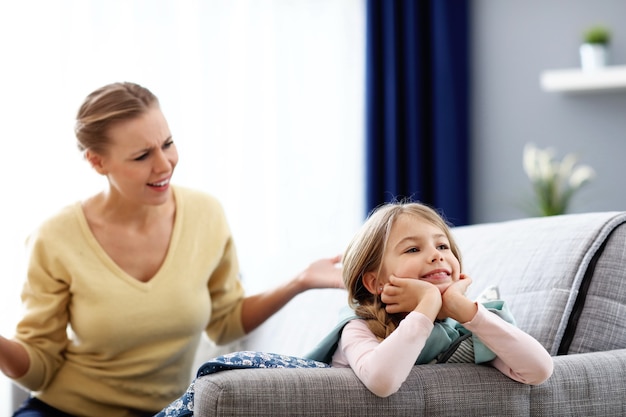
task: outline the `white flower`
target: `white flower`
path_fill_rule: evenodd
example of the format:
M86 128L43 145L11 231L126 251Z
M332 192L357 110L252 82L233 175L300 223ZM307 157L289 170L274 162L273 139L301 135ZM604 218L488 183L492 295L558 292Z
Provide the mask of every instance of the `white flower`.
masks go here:
M536 155L537 160L536 161L537 171L538 180L549 181L554 177L556 171L554 168L552 158L553 160L553 150L549 148L544 150L537 150Z
M583 185L588 182L595 177L595 172L590 166L586 165L582 165L577 167L574 171L569 178L569 187L575 190L579 188Z
M571 177L574 167L578 161L578 157L573 154L567 154L563 159L559 167L559 177L563 179Z
M595 177L595 172L590 166L584 165L576 166L578 158L574 153L567 154L560 162L553 157L555 152L553 148L539 149L533 144L529 143L524 146L523 159L523 168L531 182L536 196L539 212L543 215L552 215L565 213L572 195L581 187Z
M525 145L523 155L523 166L526 173L532 182L538 179L536 165L537 155L537 148L532 144L529 143Z

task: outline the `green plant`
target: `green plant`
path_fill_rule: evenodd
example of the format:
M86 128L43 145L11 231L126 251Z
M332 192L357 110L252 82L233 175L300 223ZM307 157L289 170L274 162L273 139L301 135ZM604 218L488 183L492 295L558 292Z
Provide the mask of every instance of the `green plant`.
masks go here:
M583 38L585 43L594 44L601 44L606 45L610 43L611 37L611 33L609 29L603 26L597 26L591 27L585 31Z
M535 197L535 205L534 210L543 216L566 214L571 199L575 192L595 177L595 171L588 165L576 165L579 159L573 154L568 154L560 161L554 158L554 150L550 148L540 149L532 144L526 144L524 148L523 161L523 167L532 185Z

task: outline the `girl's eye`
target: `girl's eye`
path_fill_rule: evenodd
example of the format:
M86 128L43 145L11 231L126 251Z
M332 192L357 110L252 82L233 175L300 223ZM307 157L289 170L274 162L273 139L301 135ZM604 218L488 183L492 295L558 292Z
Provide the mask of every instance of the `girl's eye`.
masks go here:
M405 253L415 253L419 252L419 249L415 247L413 247L408 249L407 249Z
M137 161L141 161L146 159L148 155L148 153L145 153L143 154L133 160Z
M446 250L450 248L449 247L447 244L440 244L438 247L438 249L442 250Z

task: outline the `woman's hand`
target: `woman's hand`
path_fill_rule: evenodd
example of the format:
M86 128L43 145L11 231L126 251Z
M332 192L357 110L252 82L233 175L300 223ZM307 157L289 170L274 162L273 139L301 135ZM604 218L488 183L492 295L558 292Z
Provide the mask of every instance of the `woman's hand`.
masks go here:
M13 340L10 340L0 336L0 371L10 378L18 378L24 375L30 366L30 358L25 348L19 343Z
M402 313L408 313L412 311L417 311L422 313L434 320L442 305L441 293L436 286L428 282L413 278L402 278L391 275L388 283L384 285L381 295L381 301L386 304L386 310L389 314Z
M474 302L467 298L465 294L469 286L472 282L471 278L465 274L461 274L460 279L449 286L442 294L442 306L437 318L442 319L449 317L461 323L464 323L472 320L476 313L478 307Z
M320 259L312 263L296 277L300 283L303 291L310 289L337 288L343 289L345 288L342 277L342 270L340 266L342 255L338 255L333 257Z
M344 288L342 277L342 270L339 265L341 261L341 255L333 257L320 259L312 263L304 270L288 282L274 289L245 297L242 308L241 319L244 330L248 333L257 327L279 310L297 295L310 289L335 288Z

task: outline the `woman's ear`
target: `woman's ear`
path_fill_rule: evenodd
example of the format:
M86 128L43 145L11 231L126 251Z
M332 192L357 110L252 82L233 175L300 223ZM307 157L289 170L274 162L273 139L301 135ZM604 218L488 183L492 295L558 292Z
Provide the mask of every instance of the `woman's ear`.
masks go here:
M363 284L368 291L373 294L376 295L380 294L383 290L379 288L379 283L377 278L377 274L373 272L365 272L362 279Z
M87 150L85 153L85 158L89 163L93 169L97 172L102 175L106 175L107 173L106 169L104 168L103 159L101 155L97 153Z

